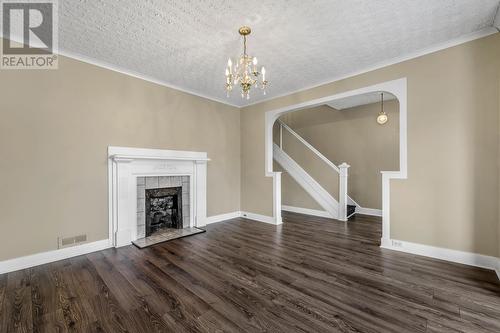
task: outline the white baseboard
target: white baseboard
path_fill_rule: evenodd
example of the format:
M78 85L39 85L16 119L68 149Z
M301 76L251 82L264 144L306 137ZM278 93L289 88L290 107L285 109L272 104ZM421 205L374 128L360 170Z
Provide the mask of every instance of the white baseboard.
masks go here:
M285 205L282 205L282 210L297 213L308 215L321 217L328 218L334 218L326 211L311 209L298 207Z
M274 217L270 216L262 215L254 213L246 212L242 211L241 213L241 217L252 220L266 223L276 225L283 223L281 222L277 223Z
M500 280L500 258L474 253L455 250L437 247L421 244L391 239L381 240L381 247L387 249L434 258L467 265L490 269L495 271Z
M375 216L382 217L382 210L380 209L366 208L359 206L357 206L356 209L356 213L360 214L365 215Z
M326 211L311 209L292 206L282 205L282 210L287 211L303 214L314 216L329 218L334 218ZM378 209L366 208L360 206L356 206L356 213L364 215L376 216L381 217L382 215L382 210Z
M273 217L249 212L239 211L213 216L207 218L206 223L207 225L210 224L224 221L240 217L260 222L276 225L282 223L276 223L276 219Z
M243 216L241 215L241 211L236 211L234 212L228 213L212 216L206 218L206 224L210 224L224 221L236 218Z
M112 247L110 240L106 239L98 241L75 246L71 247L54 250L16 258L6 260L0 262L0 274L11 272L35 266L57 261L89 253L106 249Z

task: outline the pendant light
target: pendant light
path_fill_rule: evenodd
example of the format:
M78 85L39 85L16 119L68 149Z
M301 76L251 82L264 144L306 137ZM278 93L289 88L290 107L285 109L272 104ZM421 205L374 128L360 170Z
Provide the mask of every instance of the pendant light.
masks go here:
M384 110L384 95L385 94L381 93L381 110L378 115L377 118L377 123L381 125L383 125L388 121L388 117Z

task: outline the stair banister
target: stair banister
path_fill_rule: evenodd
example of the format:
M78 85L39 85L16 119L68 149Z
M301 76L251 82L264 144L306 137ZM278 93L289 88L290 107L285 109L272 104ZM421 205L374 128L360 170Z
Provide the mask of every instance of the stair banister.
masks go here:
M339 204L338 215L339 215L338 219L342 221L347 221L347 203L348 193L347 195L348 187L348 169L350 166L345 162L338 166L340 170L339 183Z
M278 119L278 122L280 126L279 148L283 151L283 128L291 134L304 145L322 160L329 166L339 174L339 189L338 212L338 219L342 221L347 221L348 215L347 217L348 193L348 187L347 183L348 179L348 169L350 166L345 162L338 166L338 167L325 156L322 154L308 142L298 134L282 121Z
M280 131L279 136L280 134L279 140L280 144L279 145L280 149L283 149L283 125L281 121L279 122L280 126Z
M286 130L296 138L304 145L322 160L334 170L338 173L340 174L340 169L332 162L304 139L287 125L285 123L278 119L277 121L279 122L281 128L283 128ZM280 148L283 149L282 146L282 138L280 135Z

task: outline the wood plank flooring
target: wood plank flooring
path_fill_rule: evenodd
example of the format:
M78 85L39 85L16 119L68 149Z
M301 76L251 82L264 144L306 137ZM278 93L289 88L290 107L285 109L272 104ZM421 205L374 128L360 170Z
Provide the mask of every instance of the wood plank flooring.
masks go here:
M102 251L0 276L0 332L399 332L500 332L500 286L494 273L490 271L382 249L378 248L381 231L380 221L374 217L358 216L348 223L284 212L284 224L278 227L242 219L209 225L205 233L157 245L141 250L133 246Z

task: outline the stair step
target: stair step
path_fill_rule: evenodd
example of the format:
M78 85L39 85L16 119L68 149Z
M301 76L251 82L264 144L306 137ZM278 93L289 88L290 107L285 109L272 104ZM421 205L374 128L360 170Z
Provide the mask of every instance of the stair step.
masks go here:
M354 205L347 205L347 215L348 217L352 215L354 213L355 213L356 206Z

